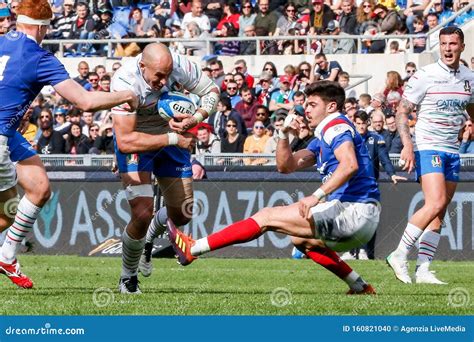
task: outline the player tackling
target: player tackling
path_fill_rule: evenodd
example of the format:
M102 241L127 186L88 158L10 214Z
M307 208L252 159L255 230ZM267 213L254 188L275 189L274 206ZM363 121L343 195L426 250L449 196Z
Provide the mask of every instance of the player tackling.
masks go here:
M404 283L411 283L407 260L408 254L417 241L420 241L415 273L415 283L447 284L437 278L429 269L440 240L439 233L446 210L454 195L459 177L460 168L459 145L459 133L467 119L474 116L474 99L472 90L474 85L474 75L468 68L460 64L460 58L465 46L463 30L456 27L442 28L439 34L440 58L437 62L423 67L411 77L405 89L402 100L397 110L397 126L404 147L400 155L404 170L410 171L415 167L417 179L421 185L425 201L424 205L411 217L396 250L387 257L387 262L393 270L397 278ZM418 119L415 128L414 142L410 136L408 122L408 116L416 106Z
M76 107L85 111L95 111L109 108L125 102L134 109L138 103L137 97L130 90L111 94L103 92L88 92L71 78L61 63L49 52L39 46L46 34L53 14L48 0L22 0L17 9L17 30L0 37L0 203L0 232L9 227L5 240L0 252L0 273L4 274L16 285L23 288L33 288L33 283L21 270L16 255L22 242L31 230L41 209L49 198L51 192L46 172L42 163L27 141L17 131L29 106L45 85L52 85L56 92L69 101ZM17 181L26 193L19 201L16 187ZM13 162L17 162L18 173ZM17 208L11 204L16 201Z
M371 239L377 227L380 213L379 200L380 196L365 143L352 124L341 112L345 98L344 90L336 82L320 81L306 88L307 99L305 113L311 127L316 129L315 133L316 139L311 142L308 148L292 155L288 140L288 129L293 123L287 122L281 133L277 148L277 163L280 170L289 172L316 164L323 179L323 185L311 195L302 199L296 204L262 209L250 218L231 225L218 232L195 241L174 227L173 223L169 220L168 231L170 240L181 264L188 265L199 255L234 244L247 242L257 238L267 231L273 231L291 235L296 246L313 260L325 267L347 283L350 287L349 294L374 294L375 290L344 262L338 256L334 251L346 251L364 244Z
M131 209L131 219L122 236L122 269L119 285L120 293L139 294L137 273L139 268L143 276L150 276L152 269L151 256L152 239L165 231L168 217L178 225L185 225L192 216L191 210L193 199L191 155L189 149L194 146L194 136L183 132L202 121L215 111L219 95L219 88L193 63L183 56L171 53L165 45L158 43L153 43L146 46L142 54L125 62L112 78L111 91L132 90L140 99L139 109L130 111L126 104L112 109L117 163L122 181ZM194 114L179 114L174 117L180 121L172 119L169 123L160 116L156 107L160 95L165 91L182 91L186 90L200 97L200 105ZM157 177L160 189L166 205L153 216L153 202L152 173Z

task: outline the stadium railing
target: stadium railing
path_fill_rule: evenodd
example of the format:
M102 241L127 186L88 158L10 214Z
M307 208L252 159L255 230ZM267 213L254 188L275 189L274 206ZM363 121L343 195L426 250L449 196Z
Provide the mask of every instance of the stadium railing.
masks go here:
M192 156L205 166L252 166L252 167L276 165L276 158L275 154L252 154L221 153L217 154L204 154ZM52 167L84 166L89 167L112 167L114 162L114 155L57 155L39 155L45 166ZM461 154L461 166L474 166L474 154ZM390 159L393 165L398 166L400 154L390 154Z
M353 39L357 41L357 51L353 52L360 54L362 51L362 40L385 40L387 44L389 39L407 39L410 43L409 53L413 53L413 40L422 37L426 37L428 42L427 50L430 49L429 37L439 29L451 22L457 17L465 13L474 7L474 2L455 13L446 21L424 35L385 35L381 34L373 35L347 35L341 36L323 35L309 36L311 35L301 36L270 36L248 37L210 37L203 39L192 38L188 39L178 38L167 39L163 38L144 38L122 39L93 39L71 40L44 40L42 45L59 45L59 57L64 57L64 46L71 44L90 44L107 45L107 57L113 57L113 44L122 43L147 43L160 41L164 43L169 42L185 43L190 42L204 42L206 46L206 50L207 54L213 54L211 42L236 41L256 41L256 55L261 55L262 50L260 42L265 41L273 41L300 40L305 41L307 51L311 51L311 44L313 40L330 39L336 40L343 39Z

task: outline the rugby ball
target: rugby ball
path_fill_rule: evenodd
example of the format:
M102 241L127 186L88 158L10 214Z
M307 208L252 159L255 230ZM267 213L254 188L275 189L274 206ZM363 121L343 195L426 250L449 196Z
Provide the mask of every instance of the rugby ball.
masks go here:
M168 121L175 117L175 114L186 114L193 115L196 109L195 105L189 97L182 93L176 92L163 92L160 97L156 104L159 115L164 119Z

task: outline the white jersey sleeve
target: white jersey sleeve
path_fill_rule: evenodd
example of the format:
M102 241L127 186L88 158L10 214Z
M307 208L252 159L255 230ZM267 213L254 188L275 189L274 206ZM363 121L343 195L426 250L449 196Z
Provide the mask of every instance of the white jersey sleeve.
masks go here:
M426 94L428 84L427 80L426 73L423 69L420 69L411 77L406 85L403 93L403 97L407 100L416 105L419 105L422 100Z
M134 58L132 61L128 60L129 61L124 62L123 66L117 70L111 80L110 92L113 92L127 90L131 90L138 96L140 95L135 85L136 81L136 77L133 77L134 70L131 66L135 65ZM114 115L132 115L137 113L135 112L130 112L130 106L126 103L116 106L111 109L111 113Z

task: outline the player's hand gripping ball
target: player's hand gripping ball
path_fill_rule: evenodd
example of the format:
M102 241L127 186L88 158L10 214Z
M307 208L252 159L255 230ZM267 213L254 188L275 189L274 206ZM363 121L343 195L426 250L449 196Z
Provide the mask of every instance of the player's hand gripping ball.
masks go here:
M167 121L169 121L174 118L176 114L194 115L196 109L195 105L189 97L182 93L176 92L164 92L160 97L156 104L158 112L161 117Z

